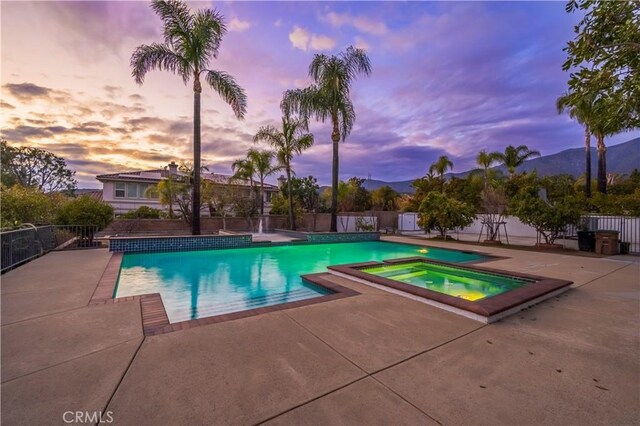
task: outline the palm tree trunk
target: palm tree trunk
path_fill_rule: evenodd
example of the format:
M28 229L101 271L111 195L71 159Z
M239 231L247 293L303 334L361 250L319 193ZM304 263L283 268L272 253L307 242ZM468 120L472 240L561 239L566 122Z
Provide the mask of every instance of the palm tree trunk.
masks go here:
M192 235L200 235L200 184L201 154L201 139L200 112L201 108L200 101L201 86L196 74L196 78L194 81L194 160L193 181L192 204Z
M261 177L260 184L260 210L261 216L264 215L264 179L265 178Z
M597 176L597 186L598 192L605 194L607 193L606 163L606 147L604 143L604 136L599 134L597 136L598 165Z
M289 210L289 218L291 229L294 230L296 229L295 217L293 209L292 185L291 178L291 170L288 165L286 169L287 179L288 200Z
M333 130L332 134L333 150L332 177L331 215L330 232L337 232L337 215L338 193L339 162L339 143L340 135L338 127L338 118L335 112L332 117L333 121Z
M585 180L586 178L585 187L585 196L590 199L591 195L591 157L590 142L591 138L590 127L587 125L585 125L585 141L586 155L586 159Z
M489 175L488 172L488 167L485 167L484 170L484 188L485 194L488 188Z

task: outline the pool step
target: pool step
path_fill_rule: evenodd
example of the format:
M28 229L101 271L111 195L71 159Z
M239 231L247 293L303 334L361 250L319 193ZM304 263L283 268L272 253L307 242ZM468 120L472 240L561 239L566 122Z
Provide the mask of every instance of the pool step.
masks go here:
M421 271L406 273L405 274L393 275L388 276L388 278L396 280L404 280L421 276L429 274L427 273L429 272L425 270L421 270Z
M240 300L210 304L203 306L197 308L197 318L215 315L228 313L256 308L289 302L320 296L323 295L306 288L302 288L296 290L256 297L246 300Z

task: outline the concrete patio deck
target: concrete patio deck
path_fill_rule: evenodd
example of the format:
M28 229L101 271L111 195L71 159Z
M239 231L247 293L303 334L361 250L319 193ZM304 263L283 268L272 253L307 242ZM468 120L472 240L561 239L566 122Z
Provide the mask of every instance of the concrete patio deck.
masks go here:
M139 301L87 306L110 256L106 250L53 252L2 276L1 291L1 419L3 424L64 424L63 414L68 411L110 412L115 424L132 425L183 424L437 424L640 424L640 264L624 261L427 241L428 245L483 251L508 258L488 262L487 266L575 281L571 291L489 326L437 308L338 277L329 279L358 291L362 295L149 337L143 336ZM405 241L404 237L387 237L394 241Z

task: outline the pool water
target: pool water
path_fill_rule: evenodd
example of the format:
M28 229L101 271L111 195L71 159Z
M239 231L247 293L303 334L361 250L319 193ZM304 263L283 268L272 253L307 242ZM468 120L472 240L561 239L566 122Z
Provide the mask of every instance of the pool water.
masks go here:
M160 292L166 312L171 323L307 299L324 295L330 291L303 281L301 275L326 271L326 266L342 264L417 256L452 262L467 262L481 260L483 256L475 253L433 248L425 248L411 245L376 241L372 242L280 245L234 249L180 252L129 254L123 256L119 278L114 297L121 297Z
M421 262L412 262L400 264L370 267L361 269L363 272L401 282L422 288L473 301L496 295L522 286L532 281L525 279L490 273L469 270L431 263Z

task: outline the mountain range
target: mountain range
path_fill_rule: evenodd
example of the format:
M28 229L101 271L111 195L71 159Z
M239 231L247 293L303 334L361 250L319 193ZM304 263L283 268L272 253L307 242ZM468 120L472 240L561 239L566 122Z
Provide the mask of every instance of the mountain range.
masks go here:
M572 148L557 153L539 157L526 161L518 168L518 172L531 172L536 169L538 176L568 174L577 177L584 173L585 161L585 148ZM640 169L640 136L629 141L616 145L608 147L606 152L607 172L624 174L628 174L635 169ZM386 182L378 180L366 180L362 185L369 190L373 190L386 185L401 193L413 193L412 183L415 179L410 180ZM595 180L597 170L597 150L593 145L591 149L592 167L592 176ZM444 177L465 177L471 170L459 173L448 173ZM492 168L506 173L506 166L497 166Z

